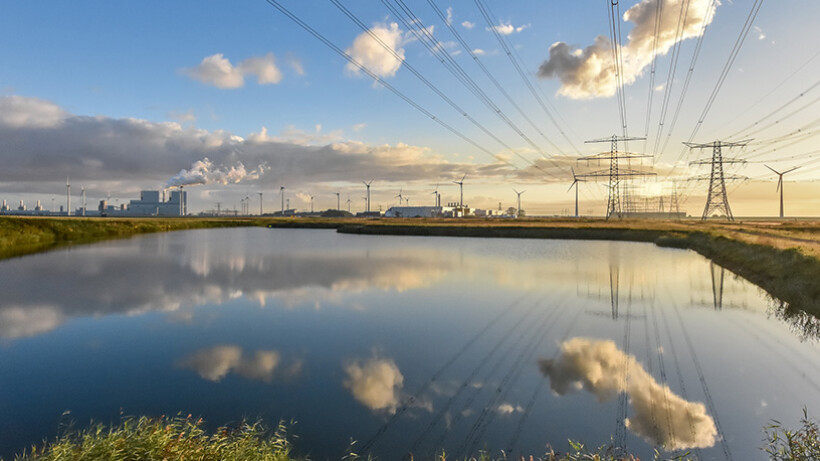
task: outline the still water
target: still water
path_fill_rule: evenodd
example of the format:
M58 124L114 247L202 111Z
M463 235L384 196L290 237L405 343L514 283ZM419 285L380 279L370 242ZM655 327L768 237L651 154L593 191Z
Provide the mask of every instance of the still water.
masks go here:
M549 445L562 452L571 438L592 446L613 442L647 458L655 447L671 455L688 451L702 459L761 459L762 428L772 419L794 425L806 405L810 412L820 409L820 358L816 341L776 315L778 303L756 287L691 252L638 243L342 235L326 230L225 229L167 233L73 248L0 262L0 457L56 434L67 418L82 427L90 421L117 422L121 415L194 414L213 426L260 418L272 425L293 419L296 449L314 459L339 459L353 439L357 451L371 451L383 459L399 459L411 451L420 459L440 449L457 456L483 449L538 455Z

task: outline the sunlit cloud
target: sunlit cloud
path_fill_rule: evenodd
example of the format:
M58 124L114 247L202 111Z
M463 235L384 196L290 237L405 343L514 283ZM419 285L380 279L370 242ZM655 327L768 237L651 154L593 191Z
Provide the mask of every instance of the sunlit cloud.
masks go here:
M625 421L626 428L650 442L669 450L712 447L716 442L717 432L714 420L707 414L705 406L701 403L687 401L673 393L667 385L658 383L632 355L628 355L619 350L614 342L579 338L574 338L562 343L559 356L554 360L540 360L539 365L542 372L549 378L552 390L560 396L573 391L583 389L595 395L599 401L608 401L624 391L628 396L634 415Z
M472 29L475 27L475 23L470 22L465 20L460 24L466 29Z
M556 42L549 48L549 58L540 65L538 72L539 78L558 78L562 84L557 93L573 99L585 99L614 96L616 88L616 80L610 39L599 35L591 46L581 49L562 42ZM657 55L666 55L677 42L699 36L705 26L712 22L718 3L711 0L685 0L671 0L664 2L657 37ZM634 24L627 38L627 42L621 49L623 60L623 72L621 76L625 86L635 82L652 60L655 43L655 21L658 2L654 0L643 0L624 12L623 19ZM678 36L679 18L685 12L683 32Z
M205 57L196 67L183 69L183 73L202 83L224 89L234 89L244 86L246 75L256 75L258 84L275 84L280 82L282 78L282 73L276 65L273 54L269 53L261 57L252 57L244 60L239 65L235 66L220 53Z
M388 25L379 24L374 26L367 32L363 32L356 37L351 45L346 51L353 59L379 77L391 77L395 75L402 63L405 51L402 47L406 41L403 32L395 22ZM346 70L352 74L359 75L362 71L355 65L349 62L346 66ZM377 41L371 34L378 37Z
M510 35L515 33L519 33L530 26L530 24L526 24L519 26L514 26L509 22L501 21L499 25L495 25L491 27L486 28L487 32L488 31L494 30L501 35Z
M344 385L357 401L373 411L386 411L390 413L395 413L399 400L400 393L403 387L404 377L393 360L389 359L381 359L375 357L363 362L357 361L349 364L344 368L348 378L344 381Z

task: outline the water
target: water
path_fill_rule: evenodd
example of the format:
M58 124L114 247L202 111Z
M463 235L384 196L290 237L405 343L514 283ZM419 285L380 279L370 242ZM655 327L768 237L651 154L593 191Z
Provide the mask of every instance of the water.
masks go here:
M441 448L454 456L483 449L539 455L550 445L562 452L571 438L593 447L613 441L646 458L660 445L712 459L761 459L762 428L773 418L794 425L805 407L820 410L820 360L816 343L775 315L777 303L761 290L691 252L638 243L354 236L322 230L225 229L169 233L79 247L0 262L0 457L57 434L61 423L117 422L121 415L200 415L213 427L261 417L271 425L293 419L297 450L316 459L340 459L352 438L384 459L399 459L411 450L420 459Z

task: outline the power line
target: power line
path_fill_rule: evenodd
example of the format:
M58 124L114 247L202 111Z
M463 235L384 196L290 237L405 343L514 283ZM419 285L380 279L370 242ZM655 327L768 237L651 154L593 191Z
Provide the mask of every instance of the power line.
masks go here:
M549 159L542 149L529 138L493 101L450 55L440 45L418 16L413 13L403 0L394 0L409 18L405 19L404 15L386 0L381 0L383 5L391 11L450 73L489 109L503 121L544 158ZM553 163L564 172L559 163Z
M652 105L653 100L655 76L656 72L656 67L657 47L663 7L663 0L656 0L656 9L654 29L654 35L652 57L650 68L649 93L647 100L647 105L644 137L647 138L649 133L649 129ZM644 143L644 154L646 151L646 143Z
M515 69L524 82L527 87L542 109L559 131L565 139L576 151L581 156L580 152L561 127L542 99L538 94L520 64L516 61L510 48L502 37L495 28L494 18L488 6L481 0L474 0L475 3L485 20L490 30L494 35Z
M361 29L365 32L396 59L402 62L405 67L424 84L449 105L463 116L474 125L506 149L530 165L548 175L555 177L555 175L548 172L522 155L486 128L450 98L440 89L425 77L379 37L368 27L343 5L337 0L330 0L333 4Z
M278 10L292 21L298 25L345 59L357 68L366 74L375 81L382 85L411 106L463 140L490 156L496 160L509 166L516 170L521 169L501 156L493 153L471 138L462 133L433 114L421 106L412 99L371 71L338 47L320 33L284 7L276 0L266 0L266 2Z

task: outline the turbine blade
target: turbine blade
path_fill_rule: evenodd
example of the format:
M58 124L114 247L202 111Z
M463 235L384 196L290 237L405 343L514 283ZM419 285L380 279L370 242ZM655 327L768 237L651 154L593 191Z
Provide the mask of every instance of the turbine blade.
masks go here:
M782 173L780 173L767 165L764 164L768 169L772 171L776 174L780 175Z

